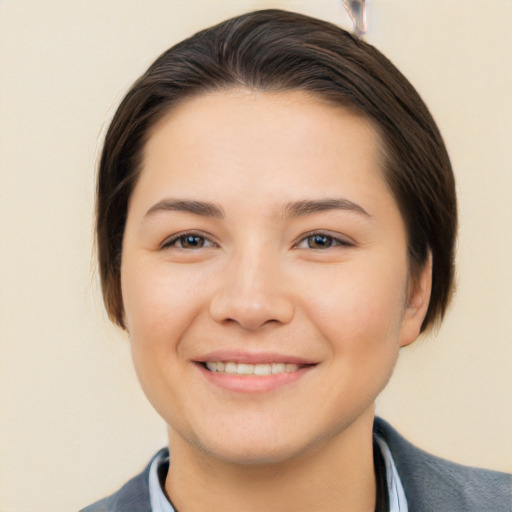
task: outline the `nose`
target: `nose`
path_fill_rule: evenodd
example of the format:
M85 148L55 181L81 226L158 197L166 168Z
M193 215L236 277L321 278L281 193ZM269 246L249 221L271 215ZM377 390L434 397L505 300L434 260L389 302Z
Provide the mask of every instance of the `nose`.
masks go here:
M214 293L210 305L210 313L213 319L220 323L236 323L244 329L254 331L270 324L276 325L289 323L294 315L294 305L291 295L287 290L283 274L268 255L252 255L248 257L241 256L233 257L219 277L219 284Z

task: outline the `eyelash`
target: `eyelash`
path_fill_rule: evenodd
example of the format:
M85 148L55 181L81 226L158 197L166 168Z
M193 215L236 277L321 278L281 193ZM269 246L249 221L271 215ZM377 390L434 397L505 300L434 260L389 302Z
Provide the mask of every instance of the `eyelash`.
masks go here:
M343 237L338 237L330 233L323 231L315 231L306 234L301 237L298 243L294 244L294 248L305 248L315 250L325 250L330 249L334 247L350 247L354 245L353 242ZM308 243L308 247L301 247L301 244L306 243L315 237L322 237L328 239L331 244L325 247L311 247Z
M207 248L212 247L216 247L218 246L207 237L199 233L191 232L186 232L177 234L165 240L161 245L161 249L166 249L174 246L179 249L186 250L197 250L205 248L204 244L206 243L210 244L205 247ZM183 247L183 241L188 237L192 238L193 237L199 239L203 241L203 245L195 248L189 248ZM177 245L177 242L181 242L181 247Z
M302 236L296 244L294 244L293 248L305 248L315 250L324 250L336 247L350 247L354 245L354 243L344 238L337 237L327 232L321 231L314 231ZM161 249L166 249L174 246L175 247L184 250L196 250L213 247L218 247L218 245L207 237L199 233L193 232L186 232L177 234L166 240L161 244ZM327 239L328 245L324 247L310 247L310 241L315 237L320 237ZM195 238L203 242L199 247L183 247L183 242L188 238ZM308 243L308 247L300 247L304 243ZM177 246L177 242L180 242L181 246Z

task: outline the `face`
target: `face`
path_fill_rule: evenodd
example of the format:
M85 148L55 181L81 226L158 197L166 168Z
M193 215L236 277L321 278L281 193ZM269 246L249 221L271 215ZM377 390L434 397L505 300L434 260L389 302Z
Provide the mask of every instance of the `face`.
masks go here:
M360 418L373 419L373 402L391 375L400 346L410 343L418 334L428 301L429 271L412 285L408 277L405 227L399 210L380 173L378 135L367 121L343 109L330 106L303 92L255 93L241 90L210 93L186 101L167 115L154 130L146 146L141 175L130 200L123 244L121 280L126 319L136 371L148 399L170 427L171 437L204 454L229 462L252 463L287 460L307 452L312 446L337 440Z

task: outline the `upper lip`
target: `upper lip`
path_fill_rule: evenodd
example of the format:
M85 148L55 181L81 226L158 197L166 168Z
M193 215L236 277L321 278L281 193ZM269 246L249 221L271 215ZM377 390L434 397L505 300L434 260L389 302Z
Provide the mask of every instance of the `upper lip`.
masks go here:
M316 364L318 361L298 356L272 352L252 352L228 350L215 350L195 359L195 362L203 363L210 362L220 362L218 361L253 364L278 363L285 363L301 365L309 365Z

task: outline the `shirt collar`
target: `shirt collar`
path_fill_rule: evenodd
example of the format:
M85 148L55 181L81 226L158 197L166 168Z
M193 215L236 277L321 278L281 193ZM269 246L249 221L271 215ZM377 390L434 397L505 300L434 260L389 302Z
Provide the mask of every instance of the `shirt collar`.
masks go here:
M392 455L386 442L381 438L377 436L376 439L385 462L387 484L389 500L389 512L408 512L407 502L404 490L397 470ZM161 451L153 460L150 467L149 476L149 489L151 508L151 512L176 512L167 498L163 490L159 475L159 468L169 465L169 457L166 451Z
M166 465L168 466L169 460L168 452L164 451L160 451L154 458L151 464L149 472L149 491L151 507L151 512L175 512L175 511L166 496L163 490L162 485L160 482L159 473L159 467Z
M408 507L406 498L402 483L396 467L390 450L386 442L380 437L376 435L376 440L378 444L385 462L387 484L389 500L389 512L408 512Z

